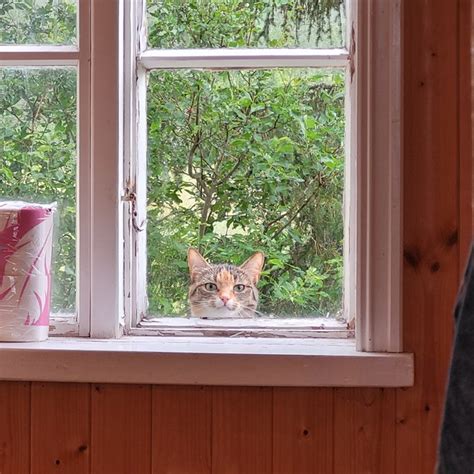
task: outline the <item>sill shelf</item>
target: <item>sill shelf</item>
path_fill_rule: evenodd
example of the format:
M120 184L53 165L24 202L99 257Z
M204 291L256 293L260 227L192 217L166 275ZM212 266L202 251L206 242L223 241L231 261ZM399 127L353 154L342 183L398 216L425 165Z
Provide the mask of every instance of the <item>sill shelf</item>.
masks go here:
M347 323L331 318L267 318L231 319L209 319L174 317L150 317L141 321L136 328L132 328L127 331L127 335L140 336L161 336L230 337L244 338L248 337L269 338L339 338L354 338L354 330L348 329Z
M414 377L413 355L406 353L378 353L356 352L354 341L341 339L304 340L298 339L221 338L147 337L126 336L115 340L103 340L79 338L52 338L44 342L30 343L0 343L0 380L17 380L71 382L206 385L259 386L404 387L413 385Z

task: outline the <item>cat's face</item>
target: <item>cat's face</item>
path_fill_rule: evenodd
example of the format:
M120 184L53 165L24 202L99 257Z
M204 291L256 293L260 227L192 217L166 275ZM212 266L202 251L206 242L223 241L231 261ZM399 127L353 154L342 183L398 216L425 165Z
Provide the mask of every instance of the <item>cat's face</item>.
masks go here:
M202 318L215 319L253 317L258 301L258 292L256 287L264 262L264 256L261 252L256 253L240 266L226 264L212 265L205 260L196 249L190 248L188 252L188 264L190 272L189 302L192 316Z

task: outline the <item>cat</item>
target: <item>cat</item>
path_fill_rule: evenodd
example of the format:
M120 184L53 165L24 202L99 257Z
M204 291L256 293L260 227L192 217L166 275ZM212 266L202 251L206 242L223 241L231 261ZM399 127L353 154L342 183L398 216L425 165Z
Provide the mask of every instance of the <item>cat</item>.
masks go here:
M254 254L240 266L236 266L229 264L209 264L195 248L189 248L188 253L188 264L190 275L190 283L188 296L190 307L191 316L206 319L250 318L255 315L258 302L258 291L256 287L264 264L264 256L260 251Z

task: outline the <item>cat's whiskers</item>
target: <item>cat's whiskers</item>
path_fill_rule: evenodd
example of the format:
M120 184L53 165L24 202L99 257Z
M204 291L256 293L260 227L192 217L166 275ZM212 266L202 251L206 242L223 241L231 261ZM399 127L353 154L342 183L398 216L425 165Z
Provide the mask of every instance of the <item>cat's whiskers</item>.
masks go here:
M266 315L260 311L252 307L242 305L241 308L252 313L256 314L256 315L261 317L265 317Z

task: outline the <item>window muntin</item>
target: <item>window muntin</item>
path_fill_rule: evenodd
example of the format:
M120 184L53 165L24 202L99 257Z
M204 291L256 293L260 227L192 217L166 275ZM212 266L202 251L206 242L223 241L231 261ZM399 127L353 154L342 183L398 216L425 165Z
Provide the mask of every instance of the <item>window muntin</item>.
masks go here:
M77 31L77 0L29 0L25 1L11 0L2 0L0 7L0 44L38 44L73 45L77 44L76 37Z
M77 162L76 158L77 112L77 75L75 67L0 67L0 88L2 92L0 100L0 140L2 144L0 168L0 198L25 200L45 203L57 201L57 208L54 252L53 259L53 280L52 309L53 313L76 313L76 196Z

